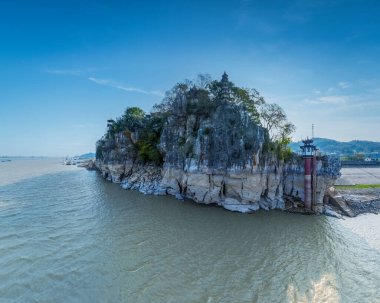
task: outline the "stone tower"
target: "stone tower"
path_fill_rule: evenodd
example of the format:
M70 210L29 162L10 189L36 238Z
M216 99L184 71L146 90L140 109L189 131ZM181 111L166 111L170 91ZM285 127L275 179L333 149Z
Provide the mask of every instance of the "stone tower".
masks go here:
M231 98L230 83L228 79L228 76L226 72L224 72L222 76L221 83L221 99L223 103L227 103Z

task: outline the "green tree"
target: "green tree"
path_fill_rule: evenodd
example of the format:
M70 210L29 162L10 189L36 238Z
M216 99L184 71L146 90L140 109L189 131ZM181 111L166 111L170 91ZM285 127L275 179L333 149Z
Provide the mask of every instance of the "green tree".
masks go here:
M173 88L165 93L165 97L164 98L161 102L154 105L153 108L153 113L168 117L172 112L175 105L179 98L187 93L189 89L189 83L177 83Z
M128 107L125 111L125 112L121 119L120 123L123 128L133 132L141 128L144 124L145 112L141 109L138 107Z
M260 107L260 117L262 125L268 130L269 137L268 140L269 149L276 152L277 156L280 160L289 160L292 154L291 148L287 145L289 145L291 141L291 134L295 131L295 127L292 123L287 120L287 117L283 109L278 105L273 103L271 104L263 103Z
M268 104L270 103L263 103L260 108L260 117L262 125L268 130L271 140L274 140L280 136L283 127L287 122L287 118L285 113L283 109L278 105L274 103Z
M236 86L232 86L232 88L231 88L234 101L236 104L244 106L244 107L248 112L252 119L254 121L259 124L260 122L260 115L257 108L262 105L266 103L265 102L264 98L260 95L258 91L254 89L241 88Z

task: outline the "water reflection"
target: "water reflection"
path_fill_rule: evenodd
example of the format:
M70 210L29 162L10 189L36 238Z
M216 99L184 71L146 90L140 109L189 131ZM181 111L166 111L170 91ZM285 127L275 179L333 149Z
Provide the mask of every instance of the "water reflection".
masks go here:
M329 273L322 276L320 280L316 281L311 281L311 286L308 290L307 293L301 294L299 290L292 284L288 285L287 290L287 294L289 302L294 303L316 303L320 302L329 303L336 303L340 302L340 298L337 287L337 283L335 277Z

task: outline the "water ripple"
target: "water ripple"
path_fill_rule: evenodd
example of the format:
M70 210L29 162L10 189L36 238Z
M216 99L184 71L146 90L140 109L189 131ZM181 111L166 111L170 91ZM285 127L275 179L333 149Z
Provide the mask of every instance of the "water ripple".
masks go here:
M188 202L179 202L169 197L145 196L132 191L124 191L117 185L106 182L95 173L81 170L40 176L0 187L0 298L6 302L359 302L375 302L380 296L380 279L379 250L356 230L338 220L324 217L299 216L278 212L260 212L250 215L231 213L219 208L202 206Z

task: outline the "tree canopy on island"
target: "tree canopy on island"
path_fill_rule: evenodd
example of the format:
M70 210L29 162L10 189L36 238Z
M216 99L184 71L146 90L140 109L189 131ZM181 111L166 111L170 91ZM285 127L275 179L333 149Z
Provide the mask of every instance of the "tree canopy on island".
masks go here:
M152 111L148 114L138 107L128 107L122 116L114 120L108 119L106 137L110 138L121 132L133 133L138 131L139 137L135 147L142 162L160 164L163 160L158 148L161 133L165 122L173 113L181 111L187 115L203 116L207 118L219 105L229 103L246 112L253 122L267 129L268 137L265 146L266 151L276 153L279 159L286 159L292 153L288 145L291 141L291 134L295 131L295 126L287 120L285 112L279 105L272 103L267 103L257 90L239 87L229 80L225 72L220 81L212 80L209 75L199 75L195 81L186 80L175 85L171 90L167 91L163 100L154 106Z

